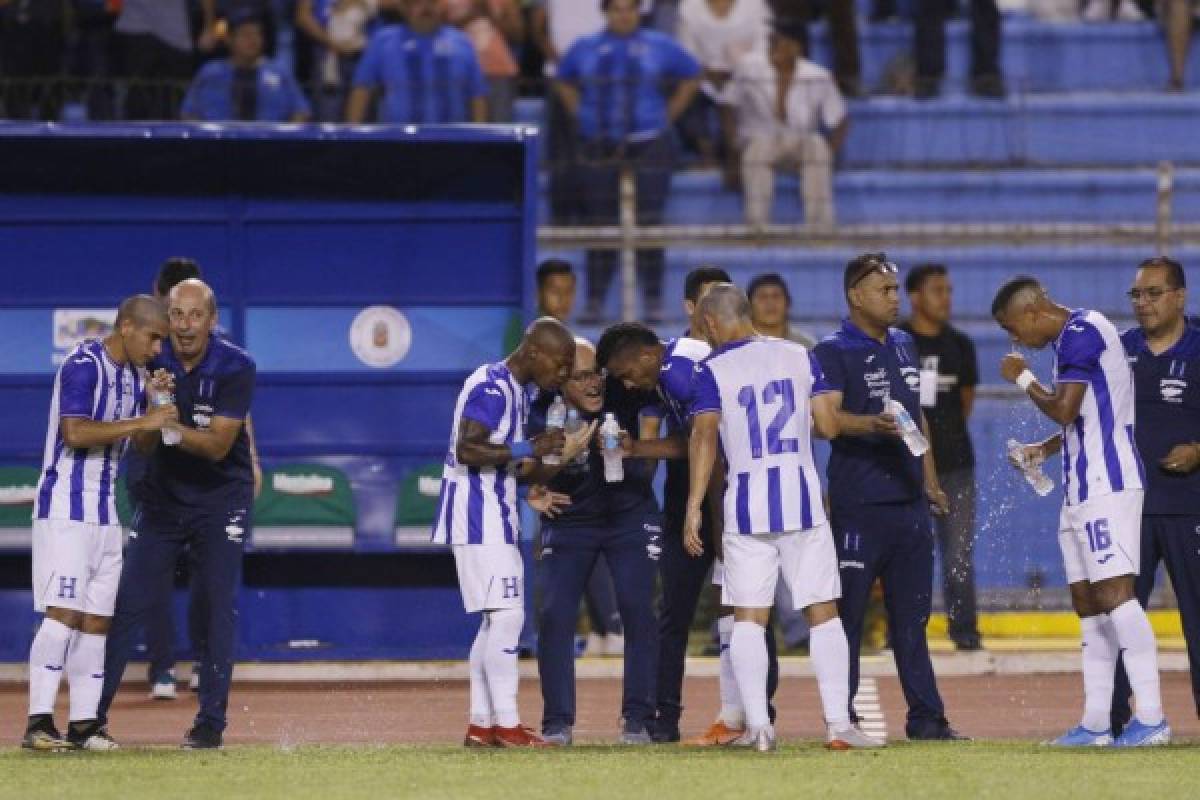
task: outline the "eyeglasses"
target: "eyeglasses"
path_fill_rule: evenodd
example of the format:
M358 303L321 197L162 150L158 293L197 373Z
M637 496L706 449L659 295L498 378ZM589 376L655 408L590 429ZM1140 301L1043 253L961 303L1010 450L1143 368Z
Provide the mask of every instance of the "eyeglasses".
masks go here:
M1175 291L1180 287L1150 287L1143 289L1133 288L1126 293L1129 299L1134 302L1144 299L1153 302L1162 298L1164 294L1170 291Z
M875 273L896 275L899 271L898 268L894 263L884 260L873 259L864 263L853 276L846 289L853 288L868 276Z

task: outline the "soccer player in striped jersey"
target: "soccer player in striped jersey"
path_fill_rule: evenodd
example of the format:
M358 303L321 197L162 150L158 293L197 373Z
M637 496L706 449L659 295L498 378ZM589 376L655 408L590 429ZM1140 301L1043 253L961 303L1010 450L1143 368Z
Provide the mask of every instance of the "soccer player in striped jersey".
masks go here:
M142 448L152 446L150 437L179 416L174 404L147 409L145 364L158 354L169 329L165 307L152 297L141 295L126 299L119 308L114 331L103 340L87 340L76 347L61 364L54 383L43 464L33 516L32 571L35 609L45 615L31 646L29 669L29 720L22 746L36 750L88 749L109 750L117 747L96 718L102 684L106 635L111 621L122 562L122 530L117 518L114 491L118 463L130 437ZM70 686L70 724L65 739L53 724L54 704L64 672Z
M729 283L713 287L699 303L704 332L714 351L698 365L693 388L689 486L683 543L694 556L702 553L701 522L719 445L727 463L722 508L722 550L725 570L722 602L736 610L730 646L733 668L746 716L746 732L730 744L765 751L775 750L775 736L767 709L768 654L764 635L779 578L787 582L796 607L803 610L811 627L810 650L827 724L827 744L833 749L883 746L851 724L849 713L849 646L836 606L841 590L837 555L822 505L820 482L813 460L810 428L826 439L838 435L838 419L818 362L802 345L756 334L750 315L750 303L743 291Z
M595 424L566 437L562 430L549 430L529 440L524 436L530 401L525 387L532 382L542 391L556 391L572 372L575 354L575 338L561 322L545 316L530 325L517 349L504 361L481 366L469 376L457 398L432 541L452 546L464 607L468 613L482 612L480 627L470 652L470 720L464 745L513 747L545 745L538 735L520 723L517 704L518 672L518 641L524 618L524 574L518 543L517 480L545 484L561 467L543 465L537 460L549 454L560 455L560 463L567 463L588 446Z
M992 304L993 317L1017 344L1039 349L1051 344L1056 357L1053 387L1043 388L1018 352L1006 355L1000 364L1003 378L1018 385L1042 413L1063 427L1061 433L1025 449L1024 458L1037 462L1058 451L1062 451L1064 498L1058 537L1074 608L1081 618L1085 706L1081 723L1050 743L1059 746L1143 746L1169 743L1170 730L1163 714L1155 637L1147 616L1135 597L1135 580L1140 568L1140 533L1144 491L1143 467L1134 434L1135 406L1134 381L1118 331L1100 312L1083 309L1072 310L1053 302L1037 279L1022 275L1001 286ZM1114 742L1109 723L1116 661L1122 651L1135 696L1137 716Z

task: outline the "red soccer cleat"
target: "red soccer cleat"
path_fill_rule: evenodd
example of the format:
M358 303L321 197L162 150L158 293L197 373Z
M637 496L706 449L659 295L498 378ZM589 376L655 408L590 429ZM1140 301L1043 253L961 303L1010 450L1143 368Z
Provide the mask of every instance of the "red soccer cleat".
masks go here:
M525 725L518 725L514 727L508 728L497 726L493 728L495 747L552 747L546 742L533 730Z
M485 727L473 725L469 725L462 745L468 747L492 747L497 746L495 731L498 729L492 727Z

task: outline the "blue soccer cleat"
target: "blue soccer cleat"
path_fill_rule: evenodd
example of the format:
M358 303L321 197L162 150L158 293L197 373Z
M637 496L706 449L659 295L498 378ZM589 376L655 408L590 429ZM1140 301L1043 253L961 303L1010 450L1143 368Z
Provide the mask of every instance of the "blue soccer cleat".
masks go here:
M1165 718L1158 724L1153 726L1146 725L1135 718L1129 722L1120 735L1112 744L1116 747L1141 747L1166 745L1170 743L1171 732Z
M1077 725L1059 737L1046 743L1051 746L1060 747L1106 747L1112 745L1114 740L1110 730L1098 732L1087 729L1081 725Z

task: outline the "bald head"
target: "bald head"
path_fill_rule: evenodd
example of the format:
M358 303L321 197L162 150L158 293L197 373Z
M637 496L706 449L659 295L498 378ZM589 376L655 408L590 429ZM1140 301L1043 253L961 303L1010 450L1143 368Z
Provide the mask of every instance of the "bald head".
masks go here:
M566 352L574 352L576 342L573 334L563 323L552 317L546 316L538 319L531 323L525 331L523 343L529 345L546 354L560 354Z
M131 322L138 327L144 327L150 325L166 324L168 319L166 306L155 297L145 294L138 294L125 299L120 305L115 323L115 327L119 328L125 321Z
M175 305L177 301L197 301L206 306L211 314L215 315L217 311L214 292L206 283L196 277L181 281L170 290L168 297L171 305Z

